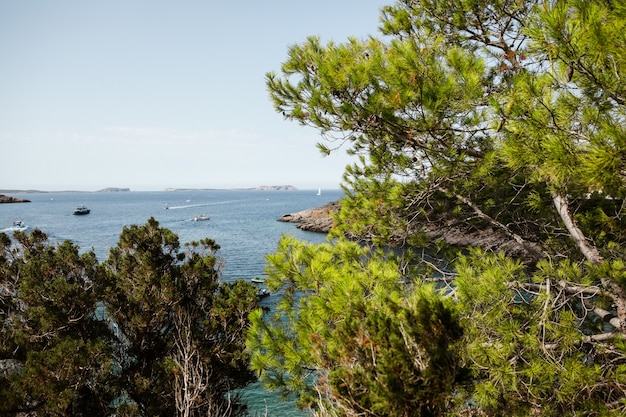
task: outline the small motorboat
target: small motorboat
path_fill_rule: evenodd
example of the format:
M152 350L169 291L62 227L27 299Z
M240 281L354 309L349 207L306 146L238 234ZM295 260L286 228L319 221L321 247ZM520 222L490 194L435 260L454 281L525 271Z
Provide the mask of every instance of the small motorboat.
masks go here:
M202 215L198 215L193 218L193 221L206 221L210 219L210 217L205 214L200 214Z
M270 291L265 288L262 288L257 291L257 297L260 298L264 298L270 295Z
M29 227L21 220L16 220L15 222L14 220L12 227L7 230L16 231L22 231L27 229Z
M255 277L251 279L251 282L254 283L263 283L266 281L263 278Z
M79 205L74 211L73 214L76 215L85 215L90 213L90 209L83 205Z

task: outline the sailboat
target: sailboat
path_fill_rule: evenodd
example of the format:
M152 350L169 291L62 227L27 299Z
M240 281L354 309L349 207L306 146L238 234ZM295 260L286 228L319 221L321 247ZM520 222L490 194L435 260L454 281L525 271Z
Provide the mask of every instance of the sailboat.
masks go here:
M318 194L318 196L321 195L321 188L318 188L317 196Z

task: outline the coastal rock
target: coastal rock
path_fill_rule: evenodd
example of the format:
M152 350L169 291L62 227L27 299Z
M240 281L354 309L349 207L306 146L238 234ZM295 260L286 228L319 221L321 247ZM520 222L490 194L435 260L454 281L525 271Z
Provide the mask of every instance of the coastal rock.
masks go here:
M0 194L0 204L3 203L26 203L31 202L30 200L21 198L12 197Z
M333 225L331 214L339 210L339 202L331 202L323 206L309 209L294 213L284 215L277 221L284 222L297 223L296 227L302 230L321 233L328 233Z

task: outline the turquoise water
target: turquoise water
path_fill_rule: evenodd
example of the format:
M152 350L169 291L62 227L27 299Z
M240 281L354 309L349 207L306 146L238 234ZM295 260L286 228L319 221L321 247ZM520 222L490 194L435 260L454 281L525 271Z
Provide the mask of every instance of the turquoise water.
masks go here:
M275 250L278 241L283 234L290 234L302 240L317 243L326 241L326 235L301 231L292 224L277 221L282 215L324 205L340 198L343 193L339 190L322 190L322 195L317 195L317 190L281 191L257 191L217 190L209 191L91 193L56 193L10 194L15 197L28 198L32 203L0 204L0 231L10 231L15 220L22 220L31 229L38 228L47 233L52 241L70 240L85 251L93 248L100 261L106 260L110 247L115 246L123 227L132 224L144 224L149 217L154 217L160 224L178 234L181 243L207 238L213 238L221 247L219 254L224 261L223 280L230 281L241 278L248 279L264 274L265 256ZM252 416L304 416L292 402L283 402L274 394L266 392L256 383L242 392ZM91 209L91 214L84 216L75 216L72 211L81 204ZM194 217L205 213L211 218L207 221L193 221ZM261 301L269 306L276 302L273 294Z

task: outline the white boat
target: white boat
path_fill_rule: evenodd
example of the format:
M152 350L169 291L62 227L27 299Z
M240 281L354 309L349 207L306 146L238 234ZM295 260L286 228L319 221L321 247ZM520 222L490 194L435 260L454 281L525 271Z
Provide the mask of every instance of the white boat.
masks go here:
M90 209L83 205L79 205L74 211L73 214L76 215L85 215L90 213Z
M263 278L255 277L251 279L251 282L254 283L263 283L266 281Z
M318 194L318 196L321 195L321 188L318 188L317 196Z
M200 214L202 215L198 215L193 218L193 221L205 221L210 219L210 217L205 214Z
M22 231L27 229L29 227L21 220L17 220L13 222L12 227L5 229L7 231Z

